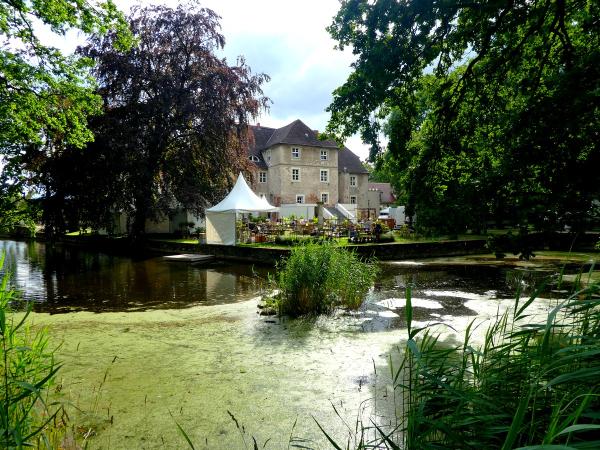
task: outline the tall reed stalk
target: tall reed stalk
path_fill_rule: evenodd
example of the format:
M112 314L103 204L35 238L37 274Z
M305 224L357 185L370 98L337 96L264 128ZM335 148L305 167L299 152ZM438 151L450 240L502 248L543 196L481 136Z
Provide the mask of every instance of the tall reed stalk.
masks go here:
M55 446L53 436L49 440L45 432L61 410L47 403L47 389L51 384L59 368L54 359L54 352L49 349L47 332L43 329L34 332L30 327L28 321L29 311L16 315L11 309L11 303L16 300L16 292L9 287L9 274L4 274L0 286L0 448L20 448L34 446L40 448L51 448ZM4 254L0 254L0 270L4 265Z
M400 396L395 427L384 427L374 421L361 427L360 432L346 443L345 448L382 448L415 450L468 449L600 449L600 296L600 286L596 284L578 289L552 309L541 320L530 313L531 305L538 300L539 291L526 300L517 297L513 308L500 315L487 331L483 343L479 345L473 342L474 321L466 328L463 345L450 347L441 341L440 336L425 328L413 328L411 292L407 290L406 316L408 327L407 343L400 366L392 369L394 394ZM330 440L334 448L343 448L340 444Z
M406 354L406 371L395 376L404 380L398 387L404 388L407 396L406 427L401 437L405 449L478 449L487 448L510 449L543 445L547 448L600 448L600 300L593 295L599 291L598 285L579 290L551 310L543 321L536 321L527 311L536 300L536 293L523 303L517 298L513 309L504 313L486 332L483 344L479 346L472 344L472 323L466 330L463 344L459 347L448 348L440 344L439 337L426 330L412 330L409 312L409 333Z

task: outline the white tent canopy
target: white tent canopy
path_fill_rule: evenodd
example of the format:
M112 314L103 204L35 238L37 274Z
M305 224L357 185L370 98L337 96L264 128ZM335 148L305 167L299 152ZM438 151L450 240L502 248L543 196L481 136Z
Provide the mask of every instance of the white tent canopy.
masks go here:
M206 235L208 244L235 245L236 239L236 223L237 213L248 213L275 212L279 209L269 204L266 198L257 196L250 188L246 182L242 174L240 173L235 185L228 195L218 204L206 210Z

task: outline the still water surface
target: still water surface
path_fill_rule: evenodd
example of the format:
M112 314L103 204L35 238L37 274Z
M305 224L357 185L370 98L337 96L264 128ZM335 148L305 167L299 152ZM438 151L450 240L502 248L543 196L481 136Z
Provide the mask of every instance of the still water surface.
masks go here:
M34 302L34 311L54 313L74 311L88 311L99 312L181 308L199 305L225 304L244 300L255 293L259 282L265 278L267 269L248 265L218 264L205 268L179 262L167 262L163 258L154 256L125 257L87 251L71 246L48 246L43 243L0 240L0 253L5 252L7 256L6 268L12 273L14 286L21 291L25 300Z
M66 247L50 247L43 244L0 240L0 251L7 252L7 269L13 273L15 287L35 306L34 322L48 326L63 365L59 380L61 400L71 405L71 418L82 434L89 433L89 448L186 448L174 421L184 427L198 448L245 448L253 435L260 445L269 439L268 448L287 448L290 435L300 437L302 445L314 448L328 448L327 442L315 424L313 417L342 443L348 437L338 413L350 424L359 415L368 422L371 417L383 425L394 423L393 390L390 386L387 362L396 356L405 336L403 310L406 286L412 286L416 320L420 326L439 321L449 325L444 340L451 344L457 342L469 322L475 320L482 324L512 304L516 286L528 291L541 278L556 271L555 267L527 270L514 268L465 265L451 259L435 263L403 262L381 264L381 274L360 312L351 314L340 314L315 320L282 320L257 316L256 304L269 270L247 265L223 264L207 267L168 262L159 257L125 258ZM560 293L549 290L535 307L542 314ZM234 415L247 434L240 432L230 414Z
M107 312L183 308L201 305L218 305L238 302L256 296L261 287L265 287L269 269L263 266L229 263L217 263L207 267L188 263L166 261L159 256L124 257L89 251L69 246L48 246L44 243L0 240L0 254L5 253L7 260L3 271L11 271L13 286L20 291L24 300L33 302L35 311L53 313L80 311ZM512 297L518 284L525 288L524 293L541 278L557 271L551 267L535 271L512 268L439 263L438 264L408 263L382 264L381 273L367 303L376 303L391 297L403 296L407 286L413 286L413 296L434 300L444 308L459 315L473 313L465 308L459 292L494 298Z

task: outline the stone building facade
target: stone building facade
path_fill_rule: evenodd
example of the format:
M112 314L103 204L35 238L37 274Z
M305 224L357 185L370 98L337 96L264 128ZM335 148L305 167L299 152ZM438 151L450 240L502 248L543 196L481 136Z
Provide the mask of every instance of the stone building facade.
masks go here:
M361 163L359 157L346 147L339 147L335 141L320 138L318 132L311 129L299 119L279 129L258 126L251 126L252 137L249 152L249 160L254 163L252 188L259 195L263 194L275 206L310 204L321 202L326 206L333 207L338 204L356 205L356 208L367 208L368 197L368 172Z

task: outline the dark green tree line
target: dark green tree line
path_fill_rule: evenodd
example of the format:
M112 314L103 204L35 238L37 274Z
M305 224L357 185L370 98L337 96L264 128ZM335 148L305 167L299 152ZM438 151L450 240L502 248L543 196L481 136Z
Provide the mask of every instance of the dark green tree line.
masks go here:
M160 6L133 9L127 21L136 44L128 50L115 45L120 36L115 32L94 35L86 46L78 49L78 55L94 63L92 71L103 103L103 114L89 122L95 139L82 150L72 146L50 158L39 157L47 151L43 146L32 146L25 154L26 167L34 173L45 194L43 205L46 231L54 234L81 227L109 228L115 212L125 212L130 219L132 236L136 238L143 234L146 220L160 217L179 206L200 212L220 195L239 171L248 167L245 153L247 126L268 103L260 88L267 76L253 74L241 57L234 66L215 55L225 44L217 14L192 2L173 9Z
M455 1L411 1L379 0L375 2L353 0L344 2L329 31L342 47L351 46L357 57L353 71L346 83L334 92L329 130L342 138L358 131L373 145L372 159L381 158L376 140L383 129L389 138L386 158L393 160L399 182L407 192L409 209L417 212L421 226L432 231L459 231L468 227L480 229L490 220L512 219L513 223L534 224L537 228L556 229L567 223L582 229L589 225L590 211L600 194L597 178L600 165L599 132L600 93L600 18L598 2L573 0L525 2L521 1L493 1L474 3Z

